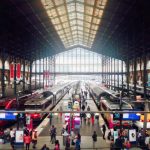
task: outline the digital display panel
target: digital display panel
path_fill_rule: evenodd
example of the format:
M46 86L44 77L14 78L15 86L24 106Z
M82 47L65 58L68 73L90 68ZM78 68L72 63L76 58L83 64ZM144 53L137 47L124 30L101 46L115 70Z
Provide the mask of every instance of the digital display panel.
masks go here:
M0 120L16 120L16 115L15 115L12 113L0 113Z
M129 120L136 121L140 120L140 116L136 114L132 113L124 113L123 116L122 120Z

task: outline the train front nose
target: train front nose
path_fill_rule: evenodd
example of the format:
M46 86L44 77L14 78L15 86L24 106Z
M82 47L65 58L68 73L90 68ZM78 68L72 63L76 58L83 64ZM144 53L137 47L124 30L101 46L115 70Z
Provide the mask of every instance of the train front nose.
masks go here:
M33 113L35 114L31 114L31 119L32 117L33 121L40 121L41 119L41 114L37 113Z

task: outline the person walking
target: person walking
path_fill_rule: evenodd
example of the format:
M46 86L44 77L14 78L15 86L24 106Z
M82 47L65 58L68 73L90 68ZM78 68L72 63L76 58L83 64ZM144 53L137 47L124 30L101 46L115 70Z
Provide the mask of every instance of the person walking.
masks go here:
M95 144L97 140L97 135L96 131L94 131L92 136L93 142L93 148L95 148Z
M12 148L12 150L14 150L14 146L15 138L15 132L11 127L10 132L10 144Z
M69 135L66 140L66 144L64 145L66 145L65 150L70 150L70 140Z
M56 139L55 144L54 150L60 150L60 147L59 140L57 140Z
M86 110L85 109L85 105L82 105L82 111Z
M88 106L87 109L87 111L90 111L90 106Z
M26 134L24 137L24 142L26 146L25 145L26 149L27 150L29 150L31 141L31 138L29 134Z
M51 142L52 144L55 143L56 139L56 129L53 124L50 130Z
M38 131L34 130L32 132L32 137L33 149L37 148L36 147L37 141L37 132Z
M48 148L46 144L45 143L41 149L42 150L50 150L49 147Z
M103 138L105 141L105 137L106 127L104 123L102 126Z

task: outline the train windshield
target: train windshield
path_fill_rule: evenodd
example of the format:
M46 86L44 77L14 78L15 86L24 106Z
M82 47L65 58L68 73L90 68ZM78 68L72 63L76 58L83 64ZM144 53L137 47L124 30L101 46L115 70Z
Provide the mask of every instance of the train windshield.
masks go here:
M5 108L4 104L3 106L2 104L0 107L0 110L4 110Z
M41 109L43 107L40 105L26 105L25 108L29 110L30 108L30 110L34 110Z

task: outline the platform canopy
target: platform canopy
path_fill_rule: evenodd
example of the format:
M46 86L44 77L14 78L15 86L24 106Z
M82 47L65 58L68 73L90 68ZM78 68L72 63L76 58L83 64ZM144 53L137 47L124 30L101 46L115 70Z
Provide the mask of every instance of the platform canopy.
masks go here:
M0 3L0 53L4 52L17 57L34 60L42 57L51 56L76 47L83 47L89 50L97 52L97 53L121 59L131 58L140 56L144 53L149 53L150 29L149 31L150 23L150 1L148 0L74 0L1 0Z

